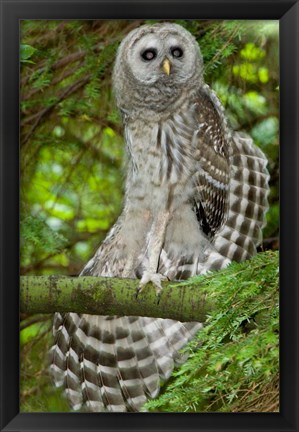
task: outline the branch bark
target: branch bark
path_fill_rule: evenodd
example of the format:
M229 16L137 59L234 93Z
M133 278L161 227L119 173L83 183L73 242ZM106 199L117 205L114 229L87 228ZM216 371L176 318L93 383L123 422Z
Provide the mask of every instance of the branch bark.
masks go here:
M207 290L202 284L191 282L187 284L183 283L165 282L159 303L158 303L154 287L148 286L135 298L139 281L134 279L111 278L86 276L80 277L52 276L20 276L20 296L21 312L32 313L74 312L101 315L116 315L145 316L167 318L183 321L204 321L208 312L213 308L213 301L208 298Z
M198 276L182 282L164 282L160 300L158 304L155 288L149 284L136 299L136 294L139 283L137 279L114 278L85 276L74 277L60 276L20 276L20 296L21 312L29 314L63 312L73 312L100 315L141 316L168 318L181 321L195 321L204 322L208 314L222 307L221 298L226 295L233 285L234 293L231 301L234 308L239 301L244 301L243 295L250 283L254 295L255 286L264 286L270 296L274 295L278 289L278 252L268 251L258 254L250 260L239 264L235 263L222 270L205 275Z

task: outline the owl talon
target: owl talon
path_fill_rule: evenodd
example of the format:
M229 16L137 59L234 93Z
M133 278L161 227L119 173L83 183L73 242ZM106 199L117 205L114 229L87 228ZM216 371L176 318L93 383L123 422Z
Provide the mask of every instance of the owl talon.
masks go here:
M161 295L162 287L161 282L164 280L168 280L168 278L162 274L149 272L150 271L145 271L141 279L139 286L137 290L136 297L137 298L138 296L149 282L152 282L154 286L156 291L156 295L158 299L158 303L159 303Z
M160 292L156 294L157 300L157 305L159 305L161 297L161 290Z
M139 286L136 291L135 299L136 298L137 300L139 295L141 291L141 290L140 286Z

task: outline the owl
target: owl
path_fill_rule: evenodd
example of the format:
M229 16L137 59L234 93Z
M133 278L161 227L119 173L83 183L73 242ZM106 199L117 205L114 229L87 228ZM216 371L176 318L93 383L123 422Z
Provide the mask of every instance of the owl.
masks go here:
M118 49L113 74L113 86L117 104L122 116L127 154L127 168L123 211L92 259L87 264L80 275L132 278L140 279L139 292L151 281L160 296L162 279L179 280L225 267L232 261L243 261L255 254L257 245L261 242L261 233L267 208L268 182L267 159L246 134L233 132L228 126L223 107L215 94L204 81L202 56L196 40L186 29L171 22L140 26L126 36ZM186 359L180 351L203 326L197 322L180 322L169 319L132 316L96 316L73 313L56 313L54 321L55 343L51 350L51 372L57 386L63 386L72 408L95 412L139 412L147 399L158 396L161 384L169 378L175 366Z

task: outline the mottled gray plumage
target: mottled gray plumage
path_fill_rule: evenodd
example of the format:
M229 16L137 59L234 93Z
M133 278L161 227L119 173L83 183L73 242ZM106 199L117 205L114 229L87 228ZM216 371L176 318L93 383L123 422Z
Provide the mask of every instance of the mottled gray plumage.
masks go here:
M162 279L178 280L224 267L233 260L241 261L255 254L257 245L261 240L261 233L267 208L268 182L267 162L265 157L248 136L229 131L221 103L203 80L203 62L197 42L186 30L176 24L165 23L137 28L125 38L119 48L113 75L113 82L117 103L123 117L128 164L123 212L94 256L82 271L82 275L96 275L141 278L140 289L152 280L160 293ZM141 317L111 317L70 314L56 314L54 325L56 342L51 351L51 370L57 385L64 385L68 399L74 409L84 408L90 411L139 411L147 399L158 395L161 380L167 380L176 364L183 360L178 351L190 340L201 327L201 323L183 323L171 320Z

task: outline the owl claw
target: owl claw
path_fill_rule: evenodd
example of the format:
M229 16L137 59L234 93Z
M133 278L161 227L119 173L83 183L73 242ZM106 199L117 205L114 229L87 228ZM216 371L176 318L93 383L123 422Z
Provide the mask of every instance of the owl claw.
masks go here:
M168 280L168 278L162 274L149 272L150 271L145 271L142 276L139 286L137 290L136 297L137 298L138 296L149 282L152 282L154 286L156 291L156 295L158 299L158 303L159 303L161 295L162 287L161 282L164 280Z

